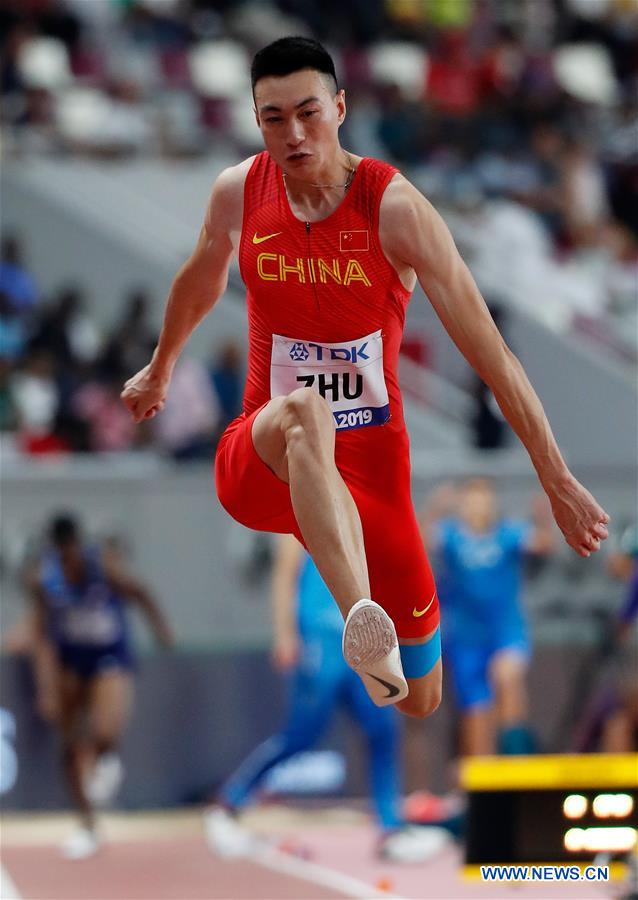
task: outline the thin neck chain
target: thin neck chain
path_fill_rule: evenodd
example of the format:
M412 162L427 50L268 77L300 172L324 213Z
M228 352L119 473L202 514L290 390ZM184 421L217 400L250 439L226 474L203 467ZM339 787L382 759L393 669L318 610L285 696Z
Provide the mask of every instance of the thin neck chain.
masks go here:
M349 153L346 152L348 163L348 176L346 182L342 184L325 184L309 182L302 182L303 184L319 188L342 189L348 189L352 182L356 170L352 164L352 160ZM283 177L285 182L287 177L285 172L283 172Z

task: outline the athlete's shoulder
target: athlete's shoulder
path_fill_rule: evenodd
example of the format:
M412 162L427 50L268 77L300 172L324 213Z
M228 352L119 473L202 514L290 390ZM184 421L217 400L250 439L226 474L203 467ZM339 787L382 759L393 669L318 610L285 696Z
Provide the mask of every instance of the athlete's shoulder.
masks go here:
M252 156L237 164L226 168L221 171L214 182L213 189L213 197L227 203L236 200L243 200L243 194L246 178L257 156Z
M432 248L440 246L442 237L445 233L445 226L439 214L421 191L398 171L388 184L381 200L379 212L379 231L382 244L387 253L408 264L418 271L420 263L427 259L431 263Z
M386 187L381 203L381 213L387 216L401 216L416 204L428 202L424 196L400 171L396 171Z
M220 229L229 233L241 227L243 208L244 188L247 176L256 158L252 156L234 165L224 168L217 176L214 181L206 215L205 224L209 233L214 234L216 230Z

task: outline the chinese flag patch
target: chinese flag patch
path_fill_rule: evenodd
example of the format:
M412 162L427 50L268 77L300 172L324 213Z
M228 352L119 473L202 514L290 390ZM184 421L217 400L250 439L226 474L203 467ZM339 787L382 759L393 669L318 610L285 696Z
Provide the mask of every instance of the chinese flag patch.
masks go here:
M353 231L340 231L340 252L359 251L369 251L369 230L355 230Z

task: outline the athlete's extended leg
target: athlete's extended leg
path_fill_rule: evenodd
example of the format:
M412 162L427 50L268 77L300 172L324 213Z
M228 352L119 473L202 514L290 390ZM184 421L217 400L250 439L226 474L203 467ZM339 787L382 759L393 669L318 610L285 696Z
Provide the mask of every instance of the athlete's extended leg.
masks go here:
M245 806L254 790L262 781L266 774L278 764L299 753L309 749L318 741L333 715L338 701L344 664L340 651L338 640L323 641L319 638L304 642L302 658L293 676L286 723L282 731L269 738L256 748L222 786L219 796L221 801L227 806L237 810Z
M99 840L97 835L94 809L85 789L85 775L90 758L90 749L82 732L88 704L88 686L85 679L69 668L62 668L59 681L60 701L60 726L63 745L63 760L65 776L73 802L79 813L81 822L80 828L72 833L61 846L61 852L68 860L80 860L92 856L99 848Z
M345 618L353 605L362 598L370 598L370 589L360 517L353 498L335 464L335 428L333 415L327 403L315 392L302 388L285 397L274 398L255 417L252 430L253 444L258 455L278 477L289 484L291 501L297 522L309 552Z
M339 698L344 662L341 656L338 637L331 635L329 640L323 640L319 637L303 641L302 656L292 677L286 725L283 730L264 741L248 756L222 786L218 795L219 806L215 806L206 812L204 821L208 843L218 855L225 857L241 856L250 853L255 839L236 819L236 814L247 806L255 789L262 783L264 778L276 765L309 748L318 740L331 718Z
M402 821L401 812L401 792L402 782L401 747L399 727L399 718L392 708L379 709L372 705L359 679L350 678L348 682L347 698L352 712L365 734L368 746L368 760L370 781L375 809L382 830L389 830L398 828Z
M515 647L510 648L506 647L495 654L490 661L489 670L490 679L494 687L498 728L498 752L506 754L518 754L533 753L536 748L536 742L528 724L529 716L529 708L526 678L528 665L526 652L522 652Z
M94 812L84 790L83 779L86 757L86 744L81 735L82 721L87 702L87 687L83 680L73 671L63 668L60 673L59 682L60 702L60 727L62 742L63 768L67 784L73 803L79 813L83 827L91 830L94 825Z

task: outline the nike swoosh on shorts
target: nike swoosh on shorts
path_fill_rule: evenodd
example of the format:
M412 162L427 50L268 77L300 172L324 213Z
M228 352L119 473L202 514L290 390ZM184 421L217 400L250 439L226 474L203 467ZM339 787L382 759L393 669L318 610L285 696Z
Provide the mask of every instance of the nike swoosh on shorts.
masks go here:
M414 606L412 615L415 617L420 617L424 615L429 609L432 605L436 597L436 591L435 591L430 601L423 610L418 610Z

